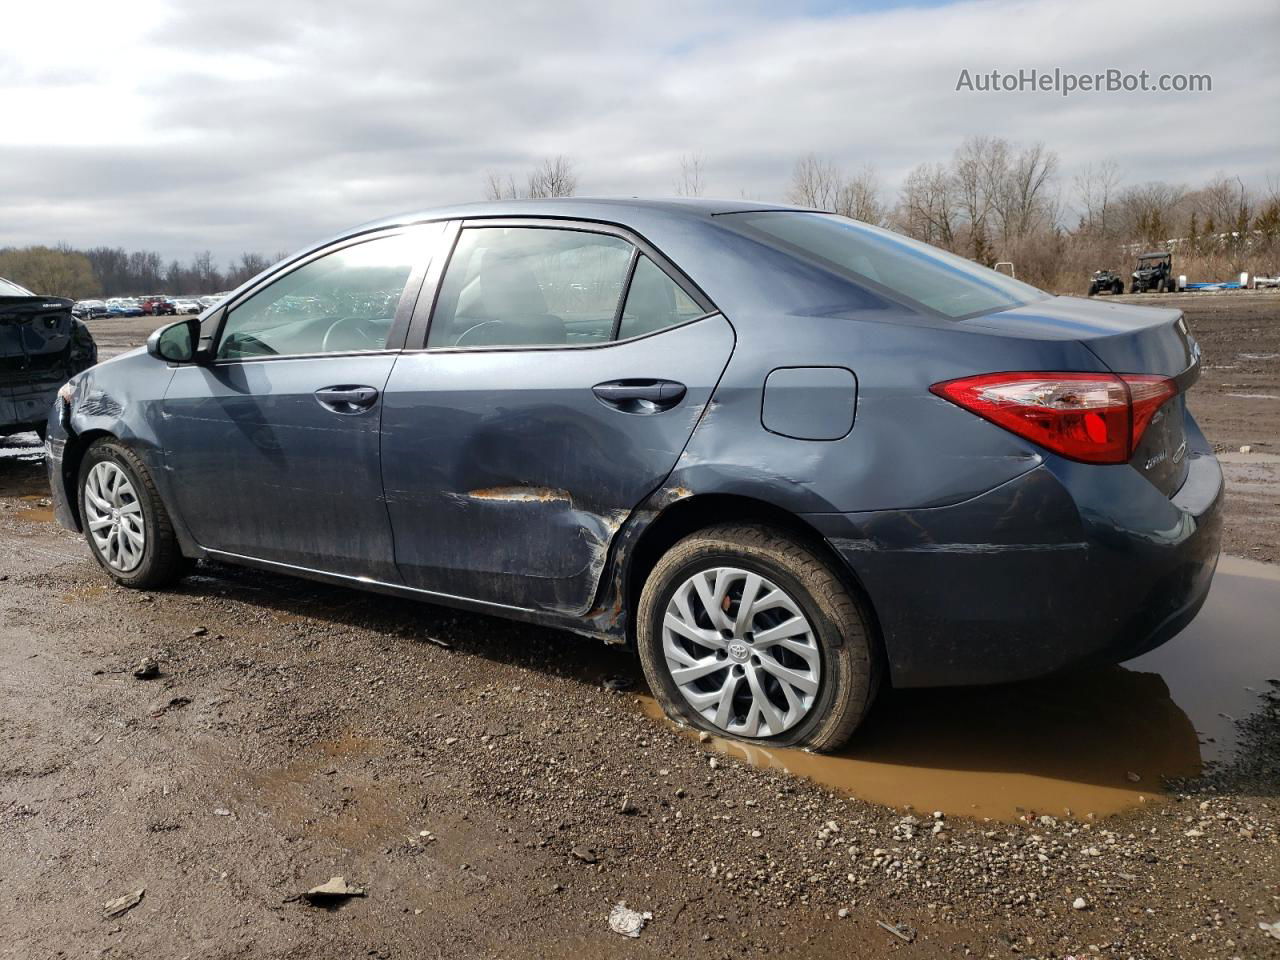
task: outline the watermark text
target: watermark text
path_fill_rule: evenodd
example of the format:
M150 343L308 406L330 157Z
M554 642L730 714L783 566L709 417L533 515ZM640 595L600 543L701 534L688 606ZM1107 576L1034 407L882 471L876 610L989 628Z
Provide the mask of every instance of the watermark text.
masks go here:
M996 93L1056 93L1064 97L1079 93L1118 93L1151 92L1203 93L1212 92L1212 76L1208 74L1154 73L1146 70L1131 72L1113 68L1095 73L1077 73L1055 68L1051 71L1025 67L1015 71L972 71L965 68L960 71L955 88L955 92Z

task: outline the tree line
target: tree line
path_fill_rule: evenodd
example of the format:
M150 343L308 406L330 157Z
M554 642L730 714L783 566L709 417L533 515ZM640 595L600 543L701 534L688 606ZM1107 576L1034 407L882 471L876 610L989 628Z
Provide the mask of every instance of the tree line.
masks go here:
M166 262L157 252L106 246L78 249L64 245L0 248L0 276L38 293L80 299L165 293L172 295L205 295L233 289L285 256L282 252L273 259L257 253L248 252L220 266L209 251L198 252L186 263L173 259Z
M789 183L777 192L788 202L838 213L914 237L990 266L1003 261L1013 263L1018 277L1054 292L1081 292L1094 269L1111 268L1126 274L1140 249L1172 250L1176 271L1194 279L1231 279L1243 271L1274 274L1280 265L1280 181L1269 180L1264 188L1250 188L1239 178L1220 173L1198 186L1162 181L1127 182L1123 170L1111 160L1088 165L1066 181L1057 154L1042 143L1020 144L999 137L971 136L962 141L945 161L924 161L908 171L894 190L886 187L870 164L850 172L833 159L810 153L796 159ZM0 249L0 275L40 293L78 298L163 293L198 295L232 289L280 259L247 252L220 266L207 250L186 261L164 260L157 252L101 246L81 250L61 245ZM576 194L580 177L571 157L547 157L522 175L489 170L482 189L487 199L562 197ZM707 167L701 154L682 155L671 186L681 196L702 196L707 189Z
M972 136L962 141L946 161L925 161L909 170L895 190L886 189L873 166L865 165L851 173L831 158L812 153L799 157L782 196L787 202L837 213L919 239L987 265L1010 261L1019 277L1054 292L1081 292L1094 269L1111 268L1127 273L1136 254L1146 249L1174 251L1176 270L1194 279L1232 279L1242 271L1275 273L1280 263L1280 181L1270 180L1264 189L1249 189L1240 178L1219 174L1199 186L1157 181L1127 183L1119 165L1111 161L1090 164L1065 181L1057 154L1041 142L1021 145L1000 137ZM528 173L523 190L512 175L488 173L485 194L489 198L573 196L578 177L573 161L563 156L545 160ZM697 154L682 156L672 186L679 196L702 196L707 180L705 160Z

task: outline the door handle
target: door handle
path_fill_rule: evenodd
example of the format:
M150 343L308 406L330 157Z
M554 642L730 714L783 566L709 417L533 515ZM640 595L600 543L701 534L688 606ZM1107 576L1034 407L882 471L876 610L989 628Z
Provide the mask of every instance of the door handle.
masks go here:
M373 406L379 395L377 390L371 386L351 385L340 385L322 388L315 391L315 397L321 405L332 412L349 415L364 412Z
M656 379L623 379L596 384L592 389L593 394L604 404L629 413L652 413L671 409L683 399L687 391L685 385L673 381Z

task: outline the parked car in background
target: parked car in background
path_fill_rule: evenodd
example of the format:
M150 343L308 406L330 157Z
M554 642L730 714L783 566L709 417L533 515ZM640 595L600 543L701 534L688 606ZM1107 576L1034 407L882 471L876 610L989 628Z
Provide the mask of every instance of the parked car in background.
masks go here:
M72 307L72 314L83 321L109 315L109 312L104 301L94 299L92 300L84 300L75 302Z
M1185 401L1200 372L1200 353L1181 312L1055 296L933 247L831 214L741 202L574 199L476 204L383 221L296 255L244 286L211 312L157 329L146 346L79 375L61 393L49 420L49 475L57 519L86 536L92 554L116 583L149 591L175 579L200 556L540 623L636 647L652 691L671 715L705 731L758 743L831 750L848 740L884 682L903 687L1005 682L1134 657L1176 635L1199 611L1217 565L1223 474Z
M170 299L176 313L183 314L197 314L201 312L203 308L200 303L196 299L189 297L177 297Z
M58 390L69 378L93 365L97 358L96 344L87 327L72 314L73 301L64 298L39 296L20 286L0 278L0 436L34 429L44 436L48 412Z
M163 316L176 314L177 310L171 300L163 295L149 295L141 299L141 307L145 315Z
M127 317L142 316L144 312L140 303L130 298L111 298L106 301L106 309L109 316L123 316Z
M202 309L207 309L216 305L226 299L229 294L224 292L215 294L202 296L197 299Z

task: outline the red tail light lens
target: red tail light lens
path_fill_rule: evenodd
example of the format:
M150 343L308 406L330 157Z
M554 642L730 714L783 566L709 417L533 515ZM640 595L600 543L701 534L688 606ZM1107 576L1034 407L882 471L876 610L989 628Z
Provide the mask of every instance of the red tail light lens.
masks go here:
M1178 392L1173 381L1160 376L1043 372L1013 372L982 375L934 384L931 391L969 411L1069 459L1088 463L1115 464L1128 462L1157 409Z

